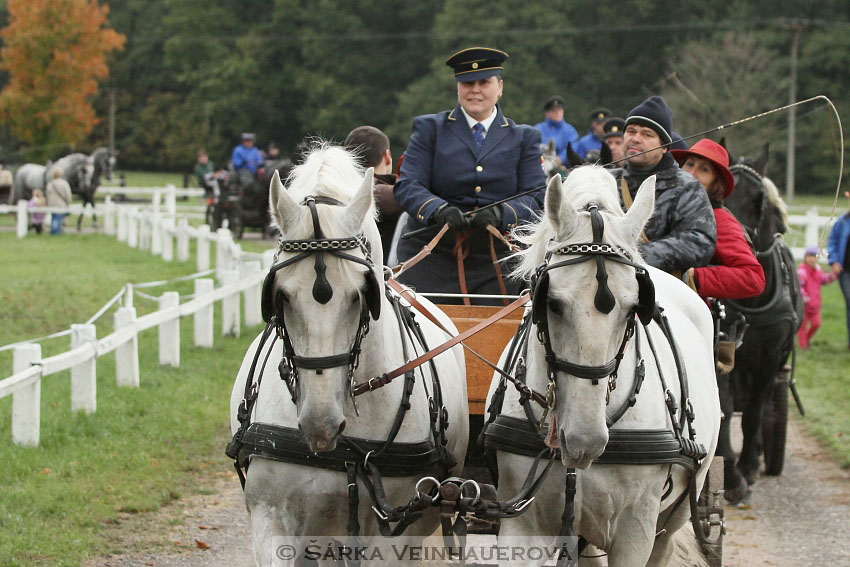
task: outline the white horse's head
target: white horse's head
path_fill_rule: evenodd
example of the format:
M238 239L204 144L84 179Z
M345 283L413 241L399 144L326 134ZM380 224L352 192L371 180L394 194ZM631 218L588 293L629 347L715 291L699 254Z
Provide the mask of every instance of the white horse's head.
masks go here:
M287 191L275 171L270 187L270 206L272 217L281 232L281 250L277 265L302 255L299 259L278 269L264 292L264 302L283 325L291 345L297 376L294 386L298 415L298 424L313 452L333 450L345 426L345 409L350 388L353 359L343 357L356 350L370 319L377 319L383 297L381 243L374 217L373 190L373 170L361 171L351 154L338 147L322 147L310 154L303 164L293 170ZM312 206L305 205L309 196L319 197ZM330 247L319 252L322 238Z
M544 218L524 240L531 245L525 254L519 270L528 276L538 273L533 300L533 319L550 351L557 363L548 362L548 367L554 374L554 409L550 413L547 445L560 448L563 464L568 467L585 468L603 452L608 441L606 418L608 376L602 368L610 364L620 349L627 328L637 312L648 299L650 280L631 264L613 261L610 255L600 255L567 248L574 244L588 244L600 240L622 259L641 264L636 242L654 207L655 177L651 177L642 184L628 213L623 214L618 198L616 182L608 170L595 166L583 166L572 171L563 185L560 176L553 177L548 184ZM592 216L605 227L599 240L599 226L594 236ZM580 259L584 256L587 260L555 267L560 262ZM638 273L648 279L640 281ZM595 374L601 376L595 380L590 378Z

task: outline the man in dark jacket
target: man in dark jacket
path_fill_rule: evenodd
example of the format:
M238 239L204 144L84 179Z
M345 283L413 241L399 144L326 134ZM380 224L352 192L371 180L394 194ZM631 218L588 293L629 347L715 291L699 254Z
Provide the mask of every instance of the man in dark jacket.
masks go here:
M397 178L392 172L392 159L388 137L380 130L371 126L360 126L350 132L344 142L344 147L357 155L360 163L364 168L373 167L375 184L374 195L375 201L379 214L378 228L381 235L383 252L383 262L387 263L389 253L395 228L402 209L393 196L393 188Z
M661 96L651 96L629 113L625 122L624 147L627 161L620 174L627 185L628 191L621 185L621 197L624 206L628 209L642 182L652 175L656 176L656 195L655 210L644 231L648 241L640 246L640 251L647 264L679 276L690 268L708 264L714 254L716 241L716 227L712 207L704 189L693 176L681 170L665 146L672 141L673 112Z

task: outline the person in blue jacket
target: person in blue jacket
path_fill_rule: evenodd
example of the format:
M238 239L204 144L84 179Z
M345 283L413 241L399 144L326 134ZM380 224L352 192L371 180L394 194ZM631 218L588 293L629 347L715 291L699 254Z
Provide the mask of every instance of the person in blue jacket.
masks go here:
M828 259L833 274L837 276L844 297L846 308L846 324L848 331L848 348L850 348L850 255L847 254L850 247L850 212L847 212L836 220L830 232L827 245ZM845 196L850 198L850 192L845 192Z
M458 102L454 109L416 117L394 192L395 199L409 215L403 234L431 225L435 229L399 241L397 252L399 261L407 260L421 250L445 223L453 229L425 259L400 276L399 280L421 292L460 293L462 279L468 293L500 294L499 273L506 275L509 268L502 261L497 273L491 254L491 246L500 260L511 254L506 246L486 231L489 225L504 233L524 221L529 221L542 210L545 188L545 178L541 164L541 133L530 125L520 125L505 117L498 103L503 91L502 67L509 54L496 49L476 47L460 51L447 60L456 77ZM521 283L504 278L508 293L518 293ZM534 192L492 207L480 208L527 191Z
M231 163L241 186L245 187L254 183L256 179L262 178L263 174L262 170L264 162L263 156L255 145L255 135L252 133L243 133L241 136L241 143L232 150Z
M542 144L547 145L551 139L554 141L557 154L563 165L568 163L566 150L569 143L575 145L579 137L575 128L570 124L564 121L564 102L562 98L558 96L552 96L544 105L544 109L546 120L535 125L535 126L541 133L541 138Z
M605 108L596 108L591 114L591 119L590 128L587 134L581 137L578 141L573 144L573 148L583 161L586 159L589 152L599 152L605 132L604 127L605 123L612 115L611 111Z

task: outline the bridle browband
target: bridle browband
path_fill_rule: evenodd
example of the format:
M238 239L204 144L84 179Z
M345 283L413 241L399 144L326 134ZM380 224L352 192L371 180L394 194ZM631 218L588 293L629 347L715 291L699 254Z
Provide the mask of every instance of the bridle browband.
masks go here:
M363 337L368 333L370 317L377 320L380 314L381 301L379 287L373 268L370 243L362 233L346 238L325 238L319 223L317 204L343 206L341 202L328 197L307 196L301 204L310 208L314 234L312 239L290 240L280 240L274 264L265 278L262 295L262 313L269 326L275 328L283 346L283 356L279 366L281 378L285 381L294 403L297 398L297 383L300 369L313 370L322 375L324 369L347 366L351 392L354 385L354 373L359 363L360 345ZM366 290L361 299L360 319L349 352L334 355L310 357L296 355L286 325L280 291L275 294L274 283L277 271L313 255L316 278L312 289L313 299L322 304L328 303L333 295L333 289L326 277L325 253L366 266ZM280 252L298 252L296 256L277 262ZM344 252L353 249L360 249L365 257L360 258Z
M536 324L538 339L544 347L550 383L554 383L556 369L576 377L592 380L593 384L606 377L614 380L627 343L634 333L637 316L645 326L650 323L655 308L653 284L645 267L634 262L630 253L621 247L603 243L604 223L596 203L590 203L586 210L590 213L593 235L593 243L572 244L548 251L543 262L537 269L532 279L532 322ZM610 361L601 365L586 365L574 363L560 358L553 352L548 325L547 303L548 289L548 272L554 269L578 264L595 259L597 267L597 291L594 301L595 308L605 314L610 313L616 303L607 283L608 276L605 267L605 259L634 267L639 285L639 301L629 317L618 352ZM551 258L555 255L579 255L579 257L550 264Z

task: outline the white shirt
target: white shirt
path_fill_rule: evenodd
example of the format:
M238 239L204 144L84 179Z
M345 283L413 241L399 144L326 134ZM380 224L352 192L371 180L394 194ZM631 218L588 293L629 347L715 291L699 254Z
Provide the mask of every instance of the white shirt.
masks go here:
M493 110L490 116L480 122L484 128L482 133L485 138L491 126L497 115L497 108L494 106ZM471 129L479 122L468 114L461 105L461 109L467 121L470 128Z

